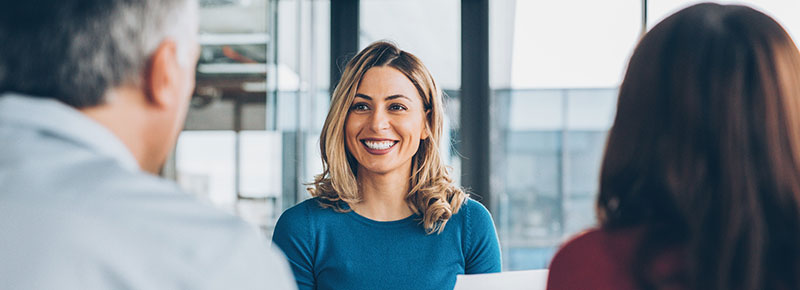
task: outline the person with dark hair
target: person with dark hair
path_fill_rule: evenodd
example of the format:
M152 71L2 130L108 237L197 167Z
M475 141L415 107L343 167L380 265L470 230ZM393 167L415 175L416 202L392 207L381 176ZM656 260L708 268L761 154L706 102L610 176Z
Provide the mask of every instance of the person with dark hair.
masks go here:
M616 118L610 132L601 172L600 191L597 203L600 228L581 234L564 245L551 262L548 289L748 289L800 289L800 148L800 53L787 32L772 18L749 7L733 5L699 4L680 11L662 21L643 37L634 52L620 90Z
M194 85L194 71L199 52L197 41L198 6L195 0L41 0L6 2L0 10L0 217L0 289L295 289L290 271L282 255L269 247L269 242L253 228L234 216L219 212L157 176L182 127Z

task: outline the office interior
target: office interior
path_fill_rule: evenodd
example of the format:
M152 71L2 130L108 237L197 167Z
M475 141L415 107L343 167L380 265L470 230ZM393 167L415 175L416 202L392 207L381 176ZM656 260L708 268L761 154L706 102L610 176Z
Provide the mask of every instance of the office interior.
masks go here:
M196 87L184 130L162 175L177 181L184 189L260 227L268 237L282 211L310 197L305 188L315 175L321 173L319 134L328 110L330 94L347 59L375 40L388 40L421 58L446 94L446 141L440 146L456 180L491 211L502 248L504 270L545 269L557 248L567 238L595 224L594 203L598 185L598 175L606 137L614 116L617 90L628 59L639 37L666 15L699 1L675 0L569 0L549 1L515 0L202 0L200 13L201 55L197 68ZM723 3L742 3L761 10L779 20L796 41L800 36L800 1L788 0L719 1Z

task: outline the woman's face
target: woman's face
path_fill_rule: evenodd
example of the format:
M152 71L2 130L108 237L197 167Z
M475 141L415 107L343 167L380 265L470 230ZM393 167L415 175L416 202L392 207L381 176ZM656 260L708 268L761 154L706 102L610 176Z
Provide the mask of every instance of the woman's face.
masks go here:
M358 172L366 171L376 174L386 174L403 170L410 175L411 159L419 149L420 140L428 137L426 126L426 113L421 98L412 82L402 73L396 69L388 66L370 68L364 75L360 83L354 100L350 107L345 124L345 132L346 144L348 150L358 162Z

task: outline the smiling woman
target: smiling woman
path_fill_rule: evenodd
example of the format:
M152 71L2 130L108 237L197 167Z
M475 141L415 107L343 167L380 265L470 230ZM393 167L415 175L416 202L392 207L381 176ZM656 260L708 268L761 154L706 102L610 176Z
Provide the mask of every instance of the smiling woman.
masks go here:
M357 175L364 177L369 174L383 175L388 174L409 175L412 159L419 149L421 141L428 138L428 129L426 125L426 116L429 112L412 82L401 72L391 67L372 67L364 75L346 120L345 132L347 149L358 162Z
M488 211L453 183L438 151L443 124L442 94L428 71L418 58L386 42L377 42L364 49L349 62L334 93L329 113L323 128L320 143L324 172L316 177L309 191L315 197L287 210L278 221L273 236L274 243L283 249L291 263L300 289L452 289L457 275L501 271L500 252L494 226Z

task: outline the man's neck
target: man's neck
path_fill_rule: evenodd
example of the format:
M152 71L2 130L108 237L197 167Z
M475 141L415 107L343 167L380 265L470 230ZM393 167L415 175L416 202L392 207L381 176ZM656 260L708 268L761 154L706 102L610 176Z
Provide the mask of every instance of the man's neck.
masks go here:
M133 95L141 92L125 89L117 89L111 91L104 97L105 102L99 105L80 109L79 111L108 129L122 142L135 158L143 170L157 174L159 168L153 164L149 164L147 156L146 133L142 130L146 117L146 113L138 102L144 98L140 96Z

